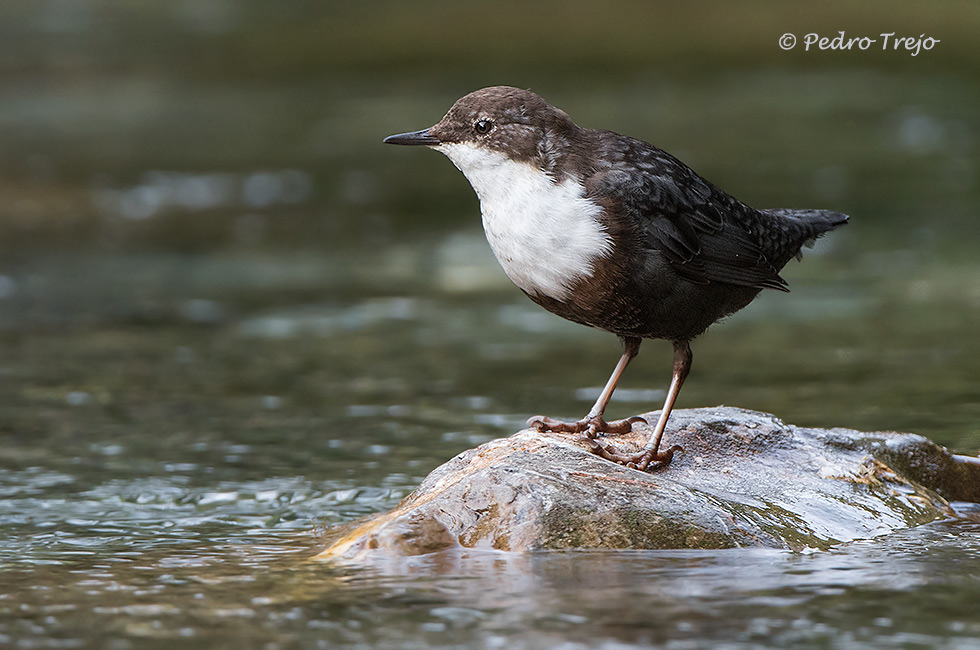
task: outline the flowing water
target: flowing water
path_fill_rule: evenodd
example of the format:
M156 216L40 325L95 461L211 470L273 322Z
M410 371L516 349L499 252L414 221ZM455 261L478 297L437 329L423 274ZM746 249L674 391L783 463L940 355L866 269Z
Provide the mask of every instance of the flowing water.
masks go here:
M692 21L672 15L689 58L677 73L655 72L665 53L627 29L619 47L600 48L594 69L553 35L533 45L541 63L529 65L493 36L501 26L479 12L447 17L423 2L416 16L391 3L363 9L298 2L277 14L251 2L175 3L167 8L94 0L76 3L15 1L0 10L0 648L980 648L980 520L976 507L962 504L963 518L811 554L736 548L728 551L450 553L358 569L307 561L327 542L328 528L391 508L436 466L468 447L511 433L532 413L578 418L591 404L620 353L616 338L547 315L512 288L492 258L480 229L475 197L458 171L438 153L381 146L382 136L433 124L457 96L488 83L531 86L590 126L607 126L657 142L747 202L764 206L828 207L851 213L849 226L820 242L784 272L793 293L769 292L694 343L694 367L678 406L726 404L776 413L786 423L918 432L964 454L980 450L980 261L975 221L980 207L976 62L958 45L956 22L943 22L950 49L914 59L790 57L775 50L780 24L745 26L738 58ZM630 368L609 412L614 418L658 408L669 376L670 344L648 341ZM488 18L472 45L428 38L430 22ZM606 44L620 43L612 26L585 14L564 26L581 37L583 24L602 27Z

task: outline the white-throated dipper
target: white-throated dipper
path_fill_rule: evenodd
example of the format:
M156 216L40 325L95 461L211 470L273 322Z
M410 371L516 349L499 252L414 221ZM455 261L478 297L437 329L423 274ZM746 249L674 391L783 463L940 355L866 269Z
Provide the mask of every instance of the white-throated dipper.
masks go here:
M441 121L428 129L386 137L384 143L428 146L445 154L468 179L480 200L484 229L494 254L510 279L536 303L563 318L618 334L625 350L594 406L582 421L568 423L537 415L527 422L541 431L585 433L597 455L639 469L668 464L677 448L658 450L669 416L692 362L689 342L718 320L748 305L763 288L789 290L778 271L818 236L848 222L845 214L826 210L754 209L726 194L670 154L643 141L612 132L578 127L567 115L531 91L499 86L480 89L458 100ZM595 440L599 434L630 432L640 416L607 423L602 416L620 377L644 338L671 340L674 348L673 374L662 411L646 445L635 454Z

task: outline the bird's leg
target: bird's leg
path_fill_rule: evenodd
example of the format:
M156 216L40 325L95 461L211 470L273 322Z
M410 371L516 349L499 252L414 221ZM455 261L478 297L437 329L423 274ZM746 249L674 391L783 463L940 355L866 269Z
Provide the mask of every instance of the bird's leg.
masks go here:
M628 454L615 450L606 445L595 444L594 452L605 458L643 471L647 469L651 463L659 463L663 466L669 464L675 451L681 451L681 447L675 445L663 452L659 452L659 446L676 399L689 372L693 358L688 341L674 341L674 356L672 380L661 412L657 424L648 441L640 452Z
M607 423L602 416L623 372L632 359L637 355L641 342L641 338L623 337L624 351L608 381L591 410L583 419L576 422L565 422L542 416L534 416L528 420L527 425L535 428L540 432L584 433L587 438L593 439L598 435L604 433L629 433L635 422L646 422L643 418L635 416L622 420Z

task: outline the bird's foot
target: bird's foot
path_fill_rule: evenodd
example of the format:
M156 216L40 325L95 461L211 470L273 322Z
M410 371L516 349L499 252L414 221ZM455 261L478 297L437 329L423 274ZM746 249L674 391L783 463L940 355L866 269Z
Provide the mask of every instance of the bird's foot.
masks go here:
M587 439L593 439L602 434L622 434L631 432L633 424L637 422L648 423L643 417L633 416L622 420L607 422L600 416L588 417L575 422L566 422L543 416L533 416L527 422L527 426L535 428L539 432L576 433L583 433Z
M635 453L631 453L620 451L610 444L591 440L590 445L591 451L603 458L644 472L653 465L652 469L657 469L667 466L671 461L675 452L683 451L682 447L675 445L664 451L655 451L651 449L644 449Z

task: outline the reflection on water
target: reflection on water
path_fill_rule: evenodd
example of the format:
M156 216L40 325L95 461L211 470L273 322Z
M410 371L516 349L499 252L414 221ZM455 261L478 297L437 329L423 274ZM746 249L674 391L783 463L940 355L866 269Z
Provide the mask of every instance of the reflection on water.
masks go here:
M166 3L14 0L0 4L0 559L0 647L524 648L719 647L976 647L980 529L967 518L808 555L764 551L438 555L363 570L309 563L331 526L391 508L437 465L466 448L514 431L531 413L581 417L620 353L614 337L561 321L531 304L505 279L483 239L474 198L464 179L440 155L381 146L383 135L435 123L453 99L491 81L531 86L589 126L606 126L655 141L750 204L844 209L854 219L785 271L794 293L770 293L693 344L696 361L678 406L734 405L773 412L789 423L920 432L966 454L980 449L980 277L974 233L978 202L975 49L975 26L958 14L934 16L943 48L910 63L858 54L800 59L776 50L783 4L749 22L728 2L689 16L660 3L613 8L572 0L561 16L511 4L523 19L507 26L481 5L289 2L206 0ZM669 345L649 342L610 407L615 418L657 406L669 375ZM918 35L923 14L896 2L889 23ZM466 25L466 40L433 38L456 25Z
M0 638L23 647L72 647L108 643L121 648L180 639L184 647L224 647L236 641L255 647L486 648L623 647L662 645L681 648L720 644L726 647L968 647L980 632L973 605L980 596L980 527L974 522L940 522L878 541L856 543L840 549L807 555L767 550L539 553L526 555L481 552L428 556L370 569L348 569L308 562L310 538L296 533L226 540L203 549L192 541L175 542L167 549L95 553L84 548L56 563L6 571L5 592L19 597L0 599Z

